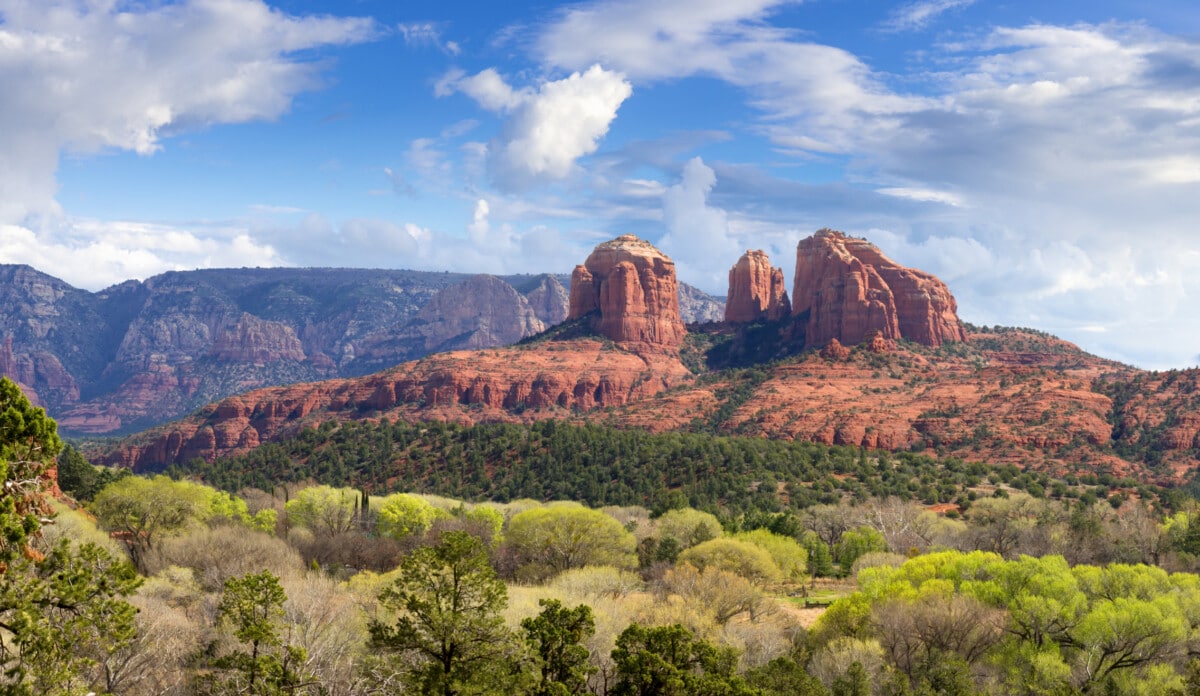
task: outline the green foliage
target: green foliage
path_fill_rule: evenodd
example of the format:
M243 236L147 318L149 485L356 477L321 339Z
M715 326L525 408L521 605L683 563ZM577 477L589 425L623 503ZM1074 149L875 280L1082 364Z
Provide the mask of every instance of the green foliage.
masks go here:
M803 442L697 433L658 433L547 421L530 424L481 424L467 427L444 423L334 422L305 430L283 441L264 444L248 454L207 463L197 459L172 473L193 475L231 492L250 485L267 491L279 483L313 480L333 486L366 486L373 491L422 491L468 500L577 500L593 507L638 505L659 511L688 506L736 520L742 513L766 515L854 498L893 496L903 501L915 500L922 487L935 487L941 497L955 498L996 468L948 457L941 460L908 452L889 455L887 467L861 462L860 449Z
M808 563L807 572L814 577L832 577L835 572L832 553L829 546L814 532L808 531L801 538L801 544L807 552Z
M408 536L423 534L429 530L435 520L449 515L419 497L409 494L399 493L385 497L378 509L377 531L380 535L396 539L401 539Z
M505 539L516 553L523 565L522 576L530 579L545 578L569 569L592 565L632 568L636 566L636 538L613 518L599 511L576 505L556 505L527 510L517 514L510 520Z
M612 654L616 669L616 682L608 693L612 696L750 696L760 693L735 674L738 653L731 648L718 647L698 638L688 629L680 625L649 627L632 624L621 633Z
M67 445L59 456L57 463L58 482L61 489L80 501L91 501L100 490L113 481L129 474L128 469L118 469L98 468L89 463L74 447Z
M808 552L794 538L782 536L761 528L737 534L734 538L749 542L765 550L770 554L772 559L782 572L784 580L791 582L800 582L804 579L808 565Z
M133 593L141 582L129 563L115 560L104 550L88 543L75 549L64 539L42 558L16 560L0 577L0 624L7 634L0 643L0 662L7 680L4 693L17 694L83 692L81 675L86 667L128 645L135 637L135 609L121 598Z
M246 648L216 660L214 665L234 672L222 682L210 683L207 690L257 694L277 694L294 693L305 684L301 669L308 657L302 648L284 643L281 632L286 594L277 577L268 571L227 579L217 610L219 619Z
M790 658L780 657L760 667L749 670L743 676L749 685L760 690L766 696L827 696L827 691L819 681L807 672L802 665Z
M63 446L57 434L57 425L42 409L33 407L14 382L6 377L0 377L0 479L4 485L0 492L0 566L7 566L23 555L40 526L40 519L49 512L41 495L46 470Z
M163 537L180 533L190 525L218 517L247 520L245 503L223 492L189 481L175 481L165 476L150 478L130 476L113 482L98 493L89 508L104 528L119 535L126 546L135 565L142 569L147 568L148 554L157 548Z
M844 532L833 550L833 554L841 568L842 575L848 575L855 561L860 557L868 553L887 551L887 543L883 535L873 528L865 526L860 527Z
M1 689L5 694L82 693L91 686L81 677L85 669L128 645L135 636L134 608L121 599L134 591L141 582L131 566L90 543L74 548L65 538L48 549L38 549L41 519L51 513L43 491L46 482L45 473L62 447L54 421L41 409L34 408L10 379L0 378L0 533L0 668L5 676Z
M357 512L359 500L358 492L350 488L334 488L324 484L303 489L285 504L285 510L289 525L305 527L319 535L332 536L350 531L358 525Z
M543 609L537 616L524 619L521 624L525 637L537 662L538 679L531 692L531 696L566 696L585 693L588 676L597 670L588 663L589 651L583 643L595 633L595 624L590 607L581 604L573 609L564 608L559 600L543 599L539 603Z
M447 532L436 546L419 548L404 559L397 579L379 594L380 605L398 615L391 626L375 618L369 626L372 641L377 647L409 654L404 666L408 683L413 692L427 694L502 693L515 674L512 653L514 640L500 615L507 602L507 588L495 575L482 542L466 532Z
M712 514L689 508L668 510L657 519L655 527L660 539L672 538L677 542L679 550L722 536L723 532L720 521Z
M1001 668L1006 687L1014 693L1063 693L1073 688L1085 692L1117 689L1155 665L1175 665L1200 624L1200 579L1193 575L1169 575L1159 568L1144 565L1070 566L1060 557L1005 559L994 553L940 552L914 558L899 567L881 566L864 569L859 576L861 592L831 606L813 631L824 639L837 635L860 635L867 629L879 635L896 664L915 678L913 686L932 685L944 692L962 692L964 676L971 670L953 660L973 664L981 658ZM915 662L897 655L924 656ZM863 610L869 611L869 621L862 622ZM903 639L889 643L889 634ZM1160 673L1159 681L1172 682Z
M783 577L782 572L768 551L749 541L731 538L721 538L708 541L686 550L679 557L679 562L691 564L702 570L709 568L718 568L740 576L761 585L778 583Z

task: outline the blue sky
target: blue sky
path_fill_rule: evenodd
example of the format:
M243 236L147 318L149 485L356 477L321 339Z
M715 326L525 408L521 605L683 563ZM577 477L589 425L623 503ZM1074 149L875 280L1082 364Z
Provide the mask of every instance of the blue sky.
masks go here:
M790 278L797 241L824 226L866 237L898 261L939 274L959 299L960 316L973 323L1033 326L1073 340L1092 352L1153 369L1200 364L1200 231L1200 14L1190 2L919 0L895 3L860 0L605 0L584 3L193 0L0 0L0 210L0 262L27 263L89 290L174 269L268 265L380 267L489 272L568 272L597 242L632 231L674 256L683 281L723 295L727 270L745 248L763 248Z

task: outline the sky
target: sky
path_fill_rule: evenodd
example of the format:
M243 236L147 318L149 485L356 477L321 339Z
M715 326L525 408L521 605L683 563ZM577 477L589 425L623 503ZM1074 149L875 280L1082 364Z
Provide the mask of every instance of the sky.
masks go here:
M791 283L796 243L824 226L867 238L898 262L934 273L949 284L966 322L1035 327L1075 342L1090 352L1152 370L1200 365L1200 16L1191 0L908 0L598 0L583 3L356 0L0 0L0 263L26 263L84 289L97 290L127 279L201 267L334 266L510 273L569 272L597 243L627 232L651 241L675 259L680 280L723 296L729 269L745 249L764 249Z

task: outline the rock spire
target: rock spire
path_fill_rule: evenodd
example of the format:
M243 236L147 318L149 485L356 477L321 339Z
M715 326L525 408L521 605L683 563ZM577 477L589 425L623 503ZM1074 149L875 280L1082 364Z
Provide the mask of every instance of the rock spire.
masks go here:
M775 321L790 315L790 305L786 291L783 274L781 268L772 268L768 255L760 250L750 250L745 253L729 271L729 282L725 313L725 322L749 323L763 319Z

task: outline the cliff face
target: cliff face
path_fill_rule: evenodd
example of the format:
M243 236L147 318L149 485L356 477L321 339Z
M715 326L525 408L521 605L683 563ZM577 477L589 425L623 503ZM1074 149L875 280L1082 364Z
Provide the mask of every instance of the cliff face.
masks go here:
M840 232L824 229L799 243L791 311L804 331L806 346L820 347L835 337L844 345L856 345L874 331L887 341L903 338L934 347L950 341L964 341L966 335L956 315L957 305L946 284L930 274L901 266L885 256L873 245L863 240L848 237Z
M426 352L483 348L509 344L545 330L546 326L538 317L527 299L511 286L495 276L480 275L441 291L418 312L413 332L422 342Z
M790 315L790 304L785 290L782 269L771 267L768 255L760 250L750 250L745 253L729 271L729 286L724 319L729 322L748 323L763 319L775 321Z
M594 327L598 332L616 342L653 349L675 350L680 346L686 333L679 311L679 295L674 262L652 245L632 235L624 235L596 247L583 266L577 266L572 277L571 303L567 317L573 319L598 311Z

